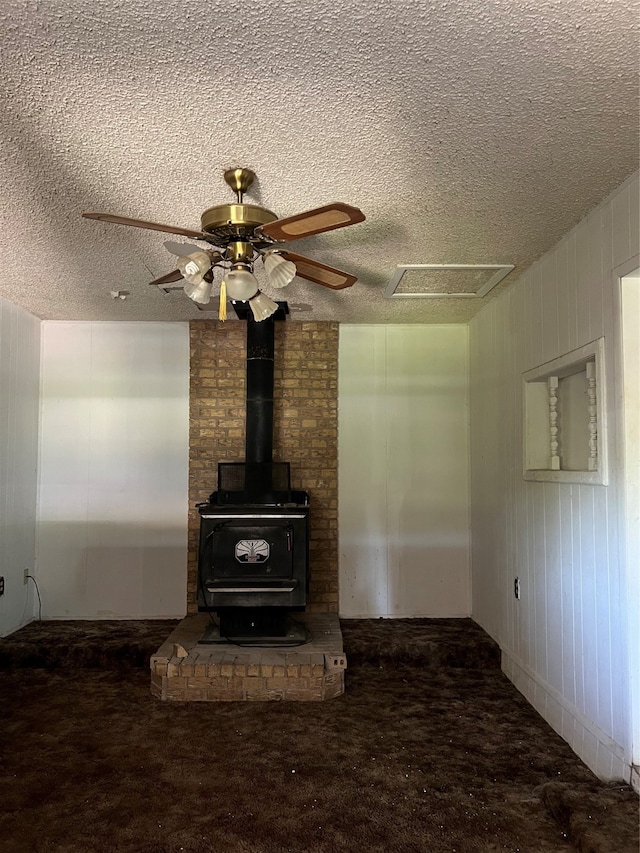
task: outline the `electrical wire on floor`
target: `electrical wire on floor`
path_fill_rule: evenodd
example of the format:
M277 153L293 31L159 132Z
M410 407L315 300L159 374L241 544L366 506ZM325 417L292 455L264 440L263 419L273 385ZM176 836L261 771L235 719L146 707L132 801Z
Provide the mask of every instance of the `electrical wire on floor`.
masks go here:
M37 582L34 576L28 573L25 577L33 581L36 591L39 604L38 617L38 621L42 622L42 603L40 594Z

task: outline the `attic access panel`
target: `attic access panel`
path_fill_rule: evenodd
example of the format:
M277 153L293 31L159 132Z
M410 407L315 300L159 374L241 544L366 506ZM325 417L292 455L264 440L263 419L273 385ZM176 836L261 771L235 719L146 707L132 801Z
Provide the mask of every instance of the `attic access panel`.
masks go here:
M410 264L398 265L385 291L384 298L482 298L515 268L513 264Z

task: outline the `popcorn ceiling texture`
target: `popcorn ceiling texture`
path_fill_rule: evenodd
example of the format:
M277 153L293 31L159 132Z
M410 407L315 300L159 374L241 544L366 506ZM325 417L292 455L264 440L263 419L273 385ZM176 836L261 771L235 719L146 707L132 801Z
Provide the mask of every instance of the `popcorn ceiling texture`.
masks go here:
M337 489L337 388L338 324L325 322L311 323L292 323L288 321L275 323L274 412L274 461L290 461L292 488L310 492L310 593L306 609L310 612L338 612ZM223 461L243 461L245 457L245 424L246 324L214 321L199 321L190 323L191 343L189 520L189 544L187 602L187 613L197 613L197 555L200 518L195 504L206 500L217 487L217 463Z
M202 210L233 198L221 179L224 168L245 164L259 175L247 198L285 216L336 200L348 201L366 212L366 223L297 242L295 250L358 275L355 287L338 293L295 279L285 297L301 307L292 320L356 322L465 322L638 167L638 0L592 0L568 4L562 0L411 0L359 0L339 6L329 0L275 0L243 5L215 0L130 0L5 0L0 7L0 35L3 47L0 94L0 145L3 193L0 202L0 295L44 319L187 320L203 317L180 291L165 294L146 283L173 268L162 234L80 219L81 209L95 209L196 228ZM384 289L398 263L484 263L514 263L517 269L485 300L384 300ZM127 300L112 300L110 290L130 290Z

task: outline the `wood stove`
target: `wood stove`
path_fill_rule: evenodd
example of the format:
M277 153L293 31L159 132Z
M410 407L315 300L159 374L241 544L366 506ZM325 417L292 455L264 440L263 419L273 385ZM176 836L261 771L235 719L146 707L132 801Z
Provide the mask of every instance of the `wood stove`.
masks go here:
M305 609L309 582L309 496L307 492L291 489L289 462L273 462L273 385L275 321L286 319L286 303L279 303L281 307L273 317L257 322L248 314L238 313L247 323L245 462L218 464L218 487L205 503L199 504L200 528L198 571L198 610L218 613L219 629L209 633L208 642L239 639L287 641L290 636L288 613Z

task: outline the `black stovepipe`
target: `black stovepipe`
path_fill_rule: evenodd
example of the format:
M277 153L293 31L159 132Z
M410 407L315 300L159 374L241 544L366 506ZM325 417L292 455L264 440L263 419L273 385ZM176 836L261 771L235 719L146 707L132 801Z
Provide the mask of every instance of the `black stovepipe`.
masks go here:
M247 319L246 392L246 421L245 456L247 485L253 491L271 491L271 466L260 463L271 463L273 459L274 365L275 337L275 324L273 316L257 323L252 317Z

